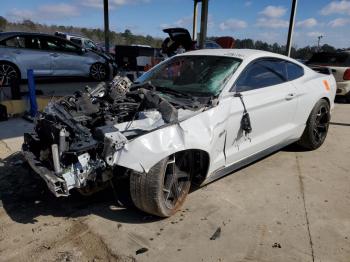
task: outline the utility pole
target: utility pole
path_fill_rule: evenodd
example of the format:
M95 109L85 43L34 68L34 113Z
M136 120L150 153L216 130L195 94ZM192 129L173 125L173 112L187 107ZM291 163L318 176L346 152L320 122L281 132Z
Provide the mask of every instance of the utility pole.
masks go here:
M199 43L199 47L200 49L204 49L207 35L208 15L209 1L209 0L201 0L202 4L201 11L201 27Z
M105 49L106 53L109 53L109 0L104 0L104 23L105 45Z
M323 37L323 35L319 35L321 36L318 36L318 51L320 51L320 44L321 40Z
M291 51L293 40L293 36L294 30L295 20L297 5L298 0L291 0L293 1L292 4L290 19L289 26L288 36L286 50L286 55L290 57L291 55Z
M197 37L197 27L198 11L198 0L194 0L194 5L193 22L193 33L192 37L193 41L195 41Z

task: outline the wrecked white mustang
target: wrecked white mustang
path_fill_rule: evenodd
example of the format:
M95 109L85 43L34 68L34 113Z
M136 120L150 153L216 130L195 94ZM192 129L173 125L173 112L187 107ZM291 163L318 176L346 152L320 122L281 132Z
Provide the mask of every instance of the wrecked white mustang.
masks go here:
M286 145L297 141L306 148L315 149L322 145L327 133L335 92L335 82L333 77L319 74L289 58L264 52L248 50L202 50L188 53L169 59L145 74L133 85L127 78L117 77L109 85L101 84L94 90L88 89L50 104L36 120L35 132L24 136L23 154L32 168L45 180L50 190L57 196L68 196L71 189L78 189L81 193L89 194L103 188L115 177L129 177L131 197L135 205L142 210L155 215L166 217L175 213L183 203L192 183L201 184L210 182Z

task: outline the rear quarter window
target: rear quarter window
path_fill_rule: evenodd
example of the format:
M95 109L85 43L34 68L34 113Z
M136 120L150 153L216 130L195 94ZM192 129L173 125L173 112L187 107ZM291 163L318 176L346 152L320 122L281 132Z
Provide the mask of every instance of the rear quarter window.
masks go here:
M299 78L303 76L304 74L304 69L300 66L290 62L286 62L287 68L287 77L289 81L291 81Z

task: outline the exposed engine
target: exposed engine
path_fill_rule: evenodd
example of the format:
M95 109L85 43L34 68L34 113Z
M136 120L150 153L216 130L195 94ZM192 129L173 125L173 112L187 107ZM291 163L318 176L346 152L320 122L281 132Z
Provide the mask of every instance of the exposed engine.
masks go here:
M56 102L50 103L43 113L36 119L35 132L30 134L25 134L25 141L23 147L23 152L31 166L40 176L44 178L50 189L57 196L68 196L70 189L77 188L84 192L89 193L106 184L113 175L113 166L115 162L115 152L121 149L128 141L162 126L173 123L178 122L178 110L184 107L170 102L146 86L133 88L131 81L127 78L117 76L110 84L101 83L94 89L87 88L85 92L77 92Z

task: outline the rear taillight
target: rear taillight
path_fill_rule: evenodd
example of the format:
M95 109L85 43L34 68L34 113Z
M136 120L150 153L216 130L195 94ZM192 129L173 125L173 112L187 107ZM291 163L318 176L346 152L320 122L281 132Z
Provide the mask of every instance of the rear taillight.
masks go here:
M343 78L345 80L350 80L350 68L348 68L345 72Z

